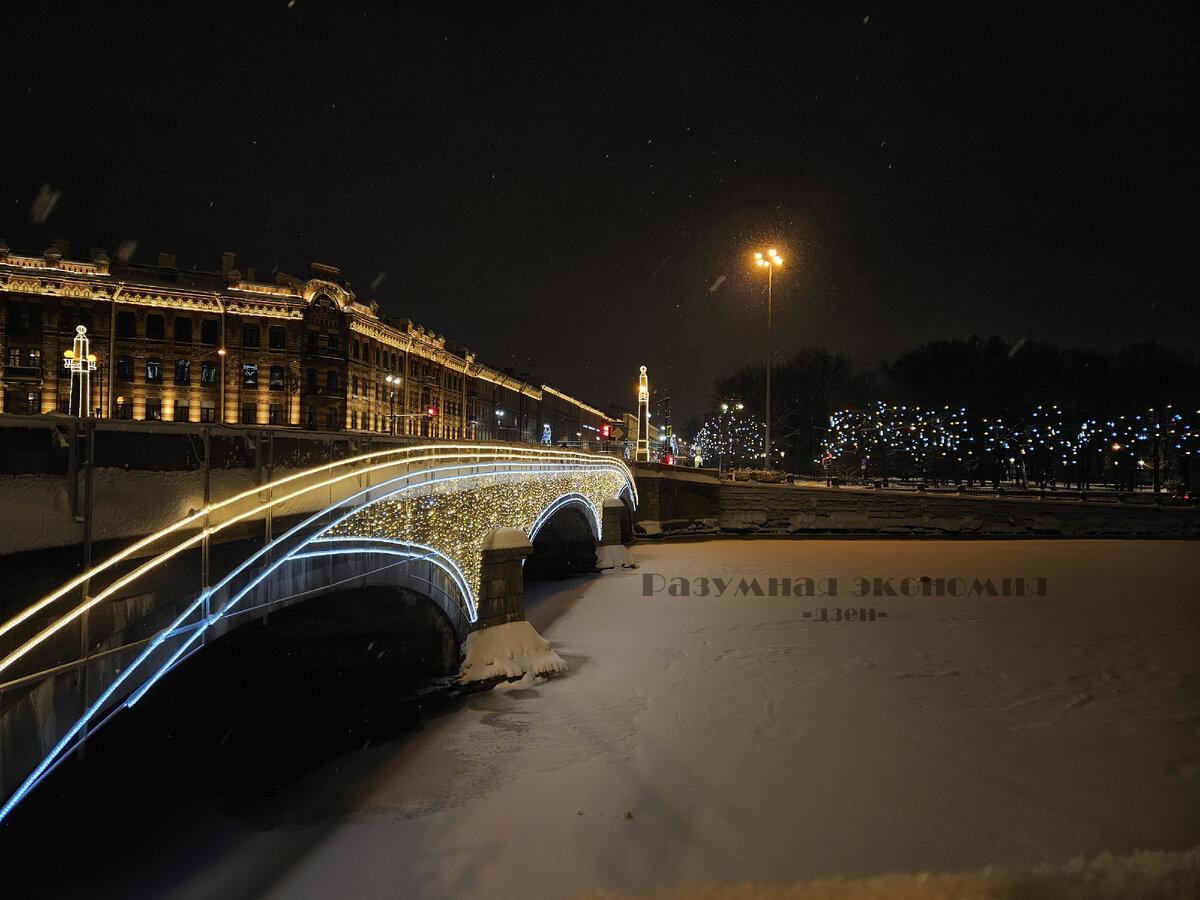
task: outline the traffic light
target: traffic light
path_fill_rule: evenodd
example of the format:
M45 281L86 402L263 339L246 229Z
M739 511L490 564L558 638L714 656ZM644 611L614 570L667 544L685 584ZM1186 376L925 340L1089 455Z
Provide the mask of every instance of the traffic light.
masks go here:
M611 438L611 424L606 422L601 424L600 435L602 439L607 440Z
M438 414L438 409L435 405L431 405L427 407L427 413L430 418L435 418Z

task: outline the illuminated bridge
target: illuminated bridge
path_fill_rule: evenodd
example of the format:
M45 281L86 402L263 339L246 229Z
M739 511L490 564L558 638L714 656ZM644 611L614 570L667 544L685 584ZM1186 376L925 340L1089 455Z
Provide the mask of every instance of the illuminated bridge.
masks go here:
M595 549L597 543L616 543L637 502L631 470L619 459L574 450L515 445L441 444L395 448L362 454L266 482L220 502L207 503L162 530L133 543L0 623L0 819L107 720L140 700L167 672L232 630L301 605L352 605L355 597L372 596L375 611L417 597L456 650L471 630L521 618L521 564L548 534L559 545Z

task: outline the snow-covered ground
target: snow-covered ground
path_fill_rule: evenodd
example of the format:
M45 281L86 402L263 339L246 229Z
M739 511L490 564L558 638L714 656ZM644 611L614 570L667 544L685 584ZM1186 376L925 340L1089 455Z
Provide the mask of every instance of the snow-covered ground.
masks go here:
M188 838L187 867L169 874L164 897L546 898L694 893L707 886L780 885L827 878L873 879L852 896L919 895L920 873L968 873L957 896L976 896L1003 871L1068 873L1106 852L1169 851L1099 868L1149 870L1150 896L1165 894L1162 869L1189 865L1198 884L1200 826L1200 549L1194 542L723 540L634 547L641 569L531 587L528 618L571 668L551 681L518 683L471 696L460 708L427 721L417 733L337 759L250 808L214 814ZM837 580L838 596L794 597L804 578ZM990 578L999 596L964 596L963 587ZM849 609L873 609L874 621L831 621ZM688 580L689 597L651 589L681 582ZM129 847L124 865L139 866L140 849ZM1136 895L1128 882L1110 896Z

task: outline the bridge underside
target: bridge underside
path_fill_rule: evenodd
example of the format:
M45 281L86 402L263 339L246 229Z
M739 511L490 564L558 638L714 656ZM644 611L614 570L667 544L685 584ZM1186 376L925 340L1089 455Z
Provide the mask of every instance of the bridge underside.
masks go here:
M594 571L596 564L597 537L589 513L575 504L562 507L547 519L545 523L532 539L533 553L525 562L524 573L527 579L552 578L574 575Z

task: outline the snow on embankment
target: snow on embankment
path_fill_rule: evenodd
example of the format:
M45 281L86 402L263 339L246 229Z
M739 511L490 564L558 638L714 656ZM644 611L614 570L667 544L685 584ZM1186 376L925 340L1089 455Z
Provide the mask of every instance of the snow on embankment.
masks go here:
M1023 499L878 491L845 491L777 485L752 485L723 483L720 492L720 531L739 534L844 533L1010 536L1061 536L1200 537L1200 511L1193 508L1071 500L1065 491L1062 499Z
M567 670L567 664L527 621L519 621L502 624L469 634L464 647L465 657L462 667L462 683L470 683L500 678L515 679L529 679L533 676L551 676Z
M1200 896L1200 846L1184 851L1141 851L1124 857L1106 853L1092 860L1079 858L1060 868L1042 867L1022 871L989 867L977 872L945 874L894 874L852 879L833 878L801 882L789 887L748 884L655 895L662 900L864 900L871 897L892 900L974 900L981 898L1039 898L1047 900L1183 900ZM606 891L593 897L615 898L620 896Z

